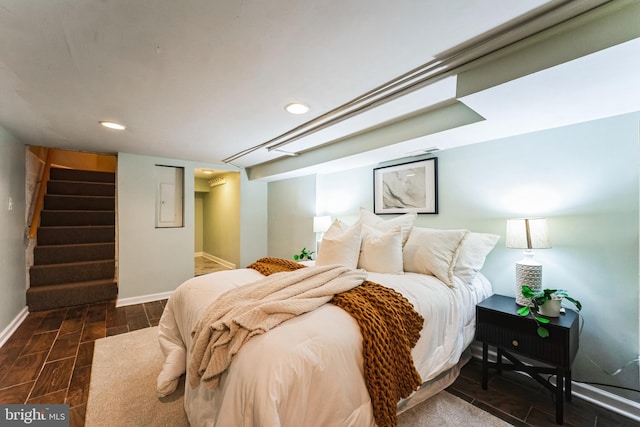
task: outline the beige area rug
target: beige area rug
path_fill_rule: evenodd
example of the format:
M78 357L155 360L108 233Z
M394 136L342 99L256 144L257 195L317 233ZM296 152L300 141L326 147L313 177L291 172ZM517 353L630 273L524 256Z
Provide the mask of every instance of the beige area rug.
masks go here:
M168 398L157 398L155 390L156 378L162 366L163 358L157 339L157 326L97 340L95 346L89 394L85 422L86 427L155 426L169 426L173 427L188 426L183 404L184 381L181 381L180 388ZM446 392L442 392L398 416L398 427L455 426L501 427L510 425L486 412Z

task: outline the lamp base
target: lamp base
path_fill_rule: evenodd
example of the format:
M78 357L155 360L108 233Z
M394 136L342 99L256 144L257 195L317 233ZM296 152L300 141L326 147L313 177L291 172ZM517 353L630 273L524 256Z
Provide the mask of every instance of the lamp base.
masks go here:
M533 305L530 299L523 297L522 292L522 286L527 286L533 290L542 290L542 265L537 263L532 263L530 258L517 263L516 264L516 304L523 306L531 306Z

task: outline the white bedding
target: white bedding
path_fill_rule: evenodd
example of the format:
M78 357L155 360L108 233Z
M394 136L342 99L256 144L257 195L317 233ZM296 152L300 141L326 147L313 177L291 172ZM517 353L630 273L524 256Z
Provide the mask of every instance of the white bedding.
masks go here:
M185 387L185 409L191 425L224 427L279 426L375 426L370 399L363 378L362 341L358 325L345 311L326 303L318 309L287 321L264 334L254 337L242 347L215 390L211 391L203 384L196 388ZM425 320L420 339L412 351L415 365L425 383L457 364L463 351L473 339L475 328L475 304L491 294L491 284L479 273L471 286L455 278L455 288L450 288L433 276L411 273L395 275L368 273L368 280L387 286L403 294L423 316ZM213 273L188 280L173 293L167 304L159 325L159 341L166 358L163 369L158 378L158 393L164 395L173 391L180 376L185 372L191 344L191 332L201 315L214 300L230 289L262 279L263 275L252 269L240 269Z

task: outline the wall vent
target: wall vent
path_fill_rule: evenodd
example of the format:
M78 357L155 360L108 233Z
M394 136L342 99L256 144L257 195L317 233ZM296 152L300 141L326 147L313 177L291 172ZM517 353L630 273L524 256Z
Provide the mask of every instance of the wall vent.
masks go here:
M226 182L225 178L214 178L210 180L209 179L209 183L210 187L213 187L226 184Z

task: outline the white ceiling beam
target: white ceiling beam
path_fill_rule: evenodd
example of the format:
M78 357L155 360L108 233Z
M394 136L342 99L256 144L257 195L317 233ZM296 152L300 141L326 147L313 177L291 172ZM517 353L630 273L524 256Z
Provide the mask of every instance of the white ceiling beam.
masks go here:
M535 73L640 37L640 2L629 0L618 0L606 4L565 22L465 65L458 75L457 96L459 98Z

